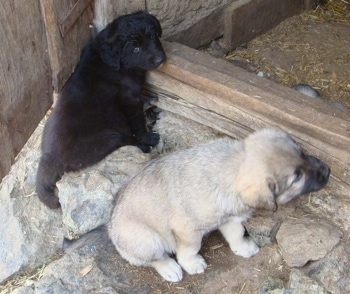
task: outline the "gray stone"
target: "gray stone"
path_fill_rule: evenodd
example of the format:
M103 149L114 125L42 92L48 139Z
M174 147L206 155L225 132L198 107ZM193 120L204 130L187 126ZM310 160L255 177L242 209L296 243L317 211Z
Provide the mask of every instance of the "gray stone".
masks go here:
M183 0L175 1L169 0L163 1L151 0L147 0L146 4L146 8L150 13L155 15L159 20L161 24L163 32L163 38L166 39L170 38L174 41L182 41L189 42L194 38L199 42L204 39L207 42L222 35L223 27L223 8L229 3L235 0L197 0L189 1ZM94 24L98 32L116 17L123 14L133 12L129 6L125 6L120 1L108 0L95 1L95 7ZM131 7L143 6L143 0L138 6L136 0ZM204 24L211 22L210 27L205 28ZM208 37L204 34L207 32ZM181 37L182 34L187 35Z
M313 294L326 294L328 293L326 289L318 284L315 280L312 279L307 276L301 271L297 269L292 269L286 289L285 293L296 294L306 294L304 293Z
M322 218L326 219L335 224L339 227L344 231L350 231L350 207L349 186L342 183L334 181L330 181L326 188L321 190L316 193L312 193L312 197L309 197L308 201L305 201L304 204L312 213L317 215Z
M281 221L272 217L267 214L263 214L259 215L257 214L250 218L244 225L249 234L250 238L257 244L261 247L274 242L276 235L278 229L281 223Z
M108 244L101 243L96 239L96 243L89 243L78 249L49 264L44 270L41 279L31 285L29 289L38 294L45 293L58 293L62 294L69 293L150 293L150 287L144 284L136 285L130 283L131 279L134 275L123 267L129 266L117 256L114 261L113 254L117 255L112 244L109 241ZM20 287L17 291L24 294L28 287Z
M219 133L209 127L200 124L175 114L168 112L162 111L159 115L159 119L153 129L160 134L161 140L157 146L155 151L158 153L164 154L192 147L193 146L213 140L219 136Z
M45 207L37 198L35 192L35 180L36 170L40 154L40 138L42 130L40 126L34 133L26 145L18 156L10 172L3 180L0 186L0 230L1 234L0 243L0 282L6 279L15 273L41 265L57 251L62 247L63 235L61 231L61 215L59 211L52 211Z
M310 264L307 268L307 274L311 277L319 281L323 284L328 291L332 293L350 293L350 252L349 248L342 245L339 245L325 258L319 261Z
M75 238L99 226L107 223L109 219L112 207L113 199L120 187L127 179L138 171L146 162L150 160L150 154L145 154L138 148L134 146L124 146L112 153L99 163L93 166L78 172L72 173L66 173L57 184L58 190L58 194L62 208L64 229L66 238L71 239Z
M281 279L274 277L268 277L264 282L261 288L260 287L259 293L262 294L271 293L271 291L276 290L282 290L279 288L283 288L283 282Z
M158 17L162 25L165 37L171 36L175 34L188 28L207 16L213 11L220 7L224 6L229 2L233 2L225 0L224 1L216 0L200 0L188 1L184 0L174 1L166 1L166 3L163 1L151 0L147 0L147 9Z
M300 218L302 219L288 219L283 222L276 236L277 241L284 259L289 266L294 267L300 267L304 265L309 261L313 261L321 259L335 247L339 242L342 235L341 231L326 221L321 219Z

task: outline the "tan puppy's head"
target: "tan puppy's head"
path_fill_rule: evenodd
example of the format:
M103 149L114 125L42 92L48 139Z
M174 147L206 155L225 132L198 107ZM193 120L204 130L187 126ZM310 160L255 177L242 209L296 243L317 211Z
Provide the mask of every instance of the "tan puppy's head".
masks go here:
M244 142L244 155L237 176L235 183L243 203L253 208L267 208L276 211L278 204L283 204L298 196L318 190L322 188L327 184L330 173L329 167L323 162L315 157L306 154L298 144L286 133L278 129L268 128L251 134Z

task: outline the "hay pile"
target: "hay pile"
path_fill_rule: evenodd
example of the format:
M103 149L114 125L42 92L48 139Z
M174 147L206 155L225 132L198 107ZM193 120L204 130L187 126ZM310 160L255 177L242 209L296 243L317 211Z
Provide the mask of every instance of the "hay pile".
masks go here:
M258 37L247 44L226 55L226 59L252 72L259 74L276 82L290 87L299 83L309 84L319 91L324 99L340 103L350 110L350 0L331 0L326 4L315 9L307 11L283 21L280 25L263 35Z

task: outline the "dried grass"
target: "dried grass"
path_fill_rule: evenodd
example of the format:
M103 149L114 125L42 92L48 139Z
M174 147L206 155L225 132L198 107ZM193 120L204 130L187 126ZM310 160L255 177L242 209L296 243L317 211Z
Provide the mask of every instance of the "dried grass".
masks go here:
M254 73L263 72L264 76L278 83L285 85L289 87L299 83L307 83L318 90L322 89L322 93L325 99L340 102L350 110L350 79L347 71L338 73L336 69L330 73L325 73L324 66L324 61L330 58L329 53L325 49L313 46L308 42L301 42L298 38L301 32L309 31L311 25L318 24L343 25L350 26L350 0L331 0L323 6L319 6L314 10L310 10L289 19L267 33L256 38L249 43L246 48L239 48L227 54L226 58ZM284 52L289 58L294 57L296 62L288 68L279 64L279 61L271 58L271 52ZM349 64L350 56L350 51L338 56L332 60L334 67L338 66L341 68ZM333 39L337 40L338 36L334 34Z
M42 277L46 264L45 264L39 268L31 273L29 274L24 274L17 276L14 278L9 280L0 286L0 293L3 294L7 294L11 293L16 289L23 286L27 285L32 282L38 281Z
M337 23L350 24L350 0L331 0L323 6L318 6L313 12L309 13L305 16L315 21L328 22L333 23Z

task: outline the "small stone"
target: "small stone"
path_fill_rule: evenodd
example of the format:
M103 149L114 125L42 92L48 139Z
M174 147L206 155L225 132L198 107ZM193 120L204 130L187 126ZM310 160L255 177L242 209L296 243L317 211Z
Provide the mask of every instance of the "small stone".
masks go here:
M275 290L283 288L283 282L281 279L274 277L268 277L264 282L259 292L260 294L264 294L271 293L272 290Z
M286 289L285 293L302 294L308 293L309 294L326 294L328 293L326 289L318 284L315 280L312 279L307 276L301 271L297 269L292 269Z
M258 245L261 247L274 242L275 241L276 233L281 223L281 221L272 218L266 215L255 215L247 220L247 221L244 225L249 234L250 238Z
M105 224L109 221L110 213L113 206L113 200L118 190L127 179L138 171L144 164L150 160L150 154L146 154L134 146L125 146L120 148L95 165L81 171L73 173L66 173L57 184L58 190L58 195L61 203L65 237L69 239L73 239L98 227Z
M276 236L277 241L282 253L282 255L287 264L292 267L302 267L309 261L313 261L321 259L335 247L339 242L342 235L341 231L324 220L320 220L305 218L294 220L289 219L283 222Z
M334 293L350 293L350 252L349 248L342 245L339 245L329 254L323 259L316 262L310 264L307 268L307 273L310 277L315 279L321 282L329 292Z

